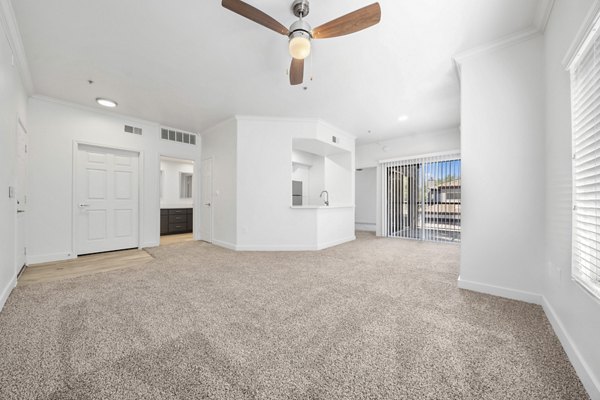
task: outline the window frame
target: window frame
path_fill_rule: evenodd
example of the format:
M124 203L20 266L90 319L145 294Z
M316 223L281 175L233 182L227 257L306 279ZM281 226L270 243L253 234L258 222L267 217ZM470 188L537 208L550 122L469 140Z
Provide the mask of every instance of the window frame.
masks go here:
M583 61L589 60L590 52L594 52L592 65L589 69L591 74L584 78L591 84L583 90L592 89L591 93L600 93L600 51L600 13L595 13L595 17L591 20L585 33L578 37L576 50L567 68L570 74L571 85L570 90L571 114L571 143L572 160L571 167L572 181L571 185L572 195L571 279L597 300L600 300L600 196L596 194L594 200L584 199L583 193L577 191L582 180L591 178L594 189L600 190L600 155L593 154L600 151L600 147L585 154L584 149L600 142L600 108L593 107L596 101L594 94L590 96L589 103L579 104L582 91L578 71ZM589 120L591 125L589 138L581 141L583 134L587 131L580 131L577 118L581 116L581 109L586 110L588 105L592 105ZM592 158L593 168L599 170L593 171L589 177L583 171L578 172L580 152ZM579 233L582 225L593 225L594 232L589 232L592 238L595 234L595 239L580 237ZM585 201L595 202L589 215L584 213L578 208L578 204ZM586 218L597 219L592 223L582 221ZM590 138L593 144L582 146ZM594 248L584 241L595 242ZM587 247L592 250L583 251L582 247ZM589 270L590 275L586 274Z

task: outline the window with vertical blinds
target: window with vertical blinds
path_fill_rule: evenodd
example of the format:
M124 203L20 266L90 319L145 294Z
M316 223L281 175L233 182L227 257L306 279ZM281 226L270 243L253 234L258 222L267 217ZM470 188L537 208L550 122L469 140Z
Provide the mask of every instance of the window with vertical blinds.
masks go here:
M459 242L461 235L461 166L460 155L456 154L423 157L412 159L385 161L380 163L383 194L382 199L382 234L385 236L430 241Z
M573 278L600 299L600 40L598 19L593 29L583 43L570 69L571 75L571 89L573 148L573 226L572 271Z

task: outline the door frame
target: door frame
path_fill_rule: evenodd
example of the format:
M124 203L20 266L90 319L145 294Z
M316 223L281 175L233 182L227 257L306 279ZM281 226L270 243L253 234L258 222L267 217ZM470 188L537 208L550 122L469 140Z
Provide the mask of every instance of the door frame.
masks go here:
M20 274L28 264L26 251L27 243L27 212L25 213L24 220L24 227L19 227L19 216L18 211L19 207L18 202L18 193L22 188L17 187L16 182L17 178L15 172L15 187L17 191L15 201L15 230L14 234L15 238L15 250L14 259L15 276L19 276ZM27 185L28 175L27 170L29 162L28 153L29 142L28 137L29 133L20 115L17 115L17 121L15 135L17 147L19 144L19 130L23 131L27 138L26 150L25 151L26 155L25 166L26 170L25 173L25 188ZM17 262L19 257L17 252L24 251L23 258L23 265L18 265ZM20 229L25 229L23 240L25 242L19 243L19 235ZM25 208L27 211L27 192L25 195ZM19 244L23 244L24 249L19 248ZM18 148L14 150L18 152Z
M125 147L121 147L85 141L74 140L72 150L71 185L72 196L71 211L71 251L70 258L78 258L78 252L77 245L78 229L77 216L79 211L77 196L77 162L79 147L81 145L95 147L102 149L109 150L125 151L138 154L138 241L137 248L142 250L142 235L144 224L143 212L144 212L143 190L144 184L143 162L144 156L143 151Z
M199 214L198 201L198 195L200 192L198 182L200 182L201 177L200 172L200 166L198 160L184 157L184 156L158 152L158 173L160 183L161 158L165 157L167 158L178 159L184 161L192 161L194 166L193 173L195 178L192 185L193 221L193 240L201 240L200 235L199 222L201 223ZM157 192L158 193L157 212L160 214L161 207L160 186L159 182ZM157 229L158 237L158 241L160 244L160 217L159 222Z
M211 185L210 189L211 199L211 208L209 225L211 234L210 241L206 241L209 243L214 243L214 200L213 196L214 180L214 165L215 165L213 156L211 156L200 160L200 173L202 174L202 165L206 161L211 160ZM203 194L200 190L200 199L203 203ZM202 208L203 204L200 204L200 213L202 212ZM204 238L200 238L200 240L204 240ZM202 175L199 176L202 180ZM201 186L203 182L201 181Z

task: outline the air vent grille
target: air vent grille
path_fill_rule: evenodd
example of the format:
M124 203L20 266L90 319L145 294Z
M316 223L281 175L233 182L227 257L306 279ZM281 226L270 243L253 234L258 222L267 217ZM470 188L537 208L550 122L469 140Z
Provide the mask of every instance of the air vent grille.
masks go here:
M143 128L136 127L129 125L124 125L124 132L138 135L142 135L143 130L141 129Z
M161 139L192 145L196 145L196 134L183 132L165 128L161 128Z

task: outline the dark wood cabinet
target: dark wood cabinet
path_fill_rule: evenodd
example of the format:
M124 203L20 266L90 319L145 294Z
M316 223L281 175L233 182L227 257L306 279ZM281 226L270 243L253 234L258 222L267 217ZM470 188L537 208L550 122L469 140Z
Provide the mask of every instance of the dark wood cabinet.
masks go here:
M161 221L160 234L163 235L175 234L188 233L193 231L193 208L179 208L177 209L161 209Z

